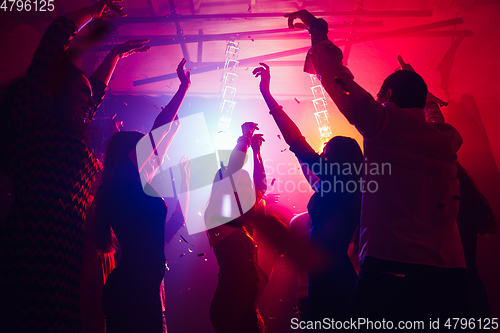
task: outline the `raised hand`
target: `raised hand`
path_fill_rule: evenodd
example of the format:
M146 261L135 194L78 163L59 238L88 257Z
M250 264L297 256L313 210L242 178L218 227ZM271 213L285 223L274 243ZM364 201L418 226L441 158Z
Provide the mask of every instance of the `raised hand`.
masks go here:
M260 147L261 147L263 142L265 142L265 139L263 138L263 134L254 134L252 137L251 142L251 146L254 152L256 152L260 151Z
M119 45L114 48L113 48L112 52L114 52L120 57L118 58L123 58L127 57L132 54L136 53L147 52L150 48L149 46L143 45L149 41L148 39L138 39L136 40L131 40Z
M299 11L283 15L288 18L288 25L289 29L299 28L302 29L306 28L306 29L311 27L312 23L316 20L316 17L311 14L306 10L301 10ZM293 23L296 18L299 18L305 24L297 23Z
M181 81L181 85L184 85L188 87L191 85L190 76L190 70L185 70L184 67L187 61L183 58L179 64L176 71L179 79Z
M116 4L114 4L118 2L122 2L122 0L101 0L89 8L93 11L94 19L98 19L107 20L112 19L118 17L123 17L127 15L126 13L122 11L123 7ZM106 13L109 11L113 11L115 13Z
M259 85L261 92L268 92L270 88L270 72L269 67L267 64L263 63L259 63L259 64L264 67L258 67L253 70L252 74L256 77L261 77L260 85Z
M253 122L245 122L245 123L241 125L243 136L250 138L253 136L254 131L259 129L258 126L258 124Z
M397 70L405 70L415 72L415 71L412 66L408 63L405 63L401 56L402 55L398 55L398 62L400 66Z

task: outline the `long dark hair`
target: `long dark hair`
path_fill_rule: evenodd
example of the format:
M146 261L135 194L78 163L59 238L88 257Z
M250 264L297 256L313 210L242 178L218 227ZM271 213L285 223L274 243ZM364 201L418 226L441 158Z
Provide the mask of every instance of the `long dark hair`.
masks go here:
M129 152L133 151L139 141L144 135L138 132L117 132L109 141L104 160L103 171L102 169L100 184L90 210L89 215L86 221L86 230L91 234L91 239L98 250L103 253L113 252L117 245L117 241L111 226L111 222L116 213L110 210L110 203L113 198L113 192L117 183L124 180L141 182L139 173L129 156Z

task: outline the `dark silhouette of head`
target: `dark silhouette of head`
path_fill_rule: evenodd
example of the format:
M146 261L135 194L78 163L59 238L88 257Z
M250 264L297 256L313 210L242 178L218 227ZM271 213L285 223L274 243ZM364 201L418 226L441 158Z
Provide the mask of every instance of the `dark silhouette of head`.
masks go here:
M340 136L336 136L332 138L325 144L322 155L324 157L331 163L339 162L340 163L354 163L357 165L363 162L363 156L360 148L357 142L353 139L349 137Z
M105 156L103 170L102 181L116 181L126 179L136 179L140 180L138 170L128 155L135 149L137 144L144 136L142 133L131 131L125 131L123 132L119 132L113 135L108 144Z
M420 75L414 72L405 70L399 70L388 76L384 81L377 96L379 102L389 101L401 108L419 108L423 109L425 105L427 93L427 85Z
M102 253L113 252L117 243L111 227L111 221L115 213L110 211L110 207L117 207L111 204L114 199L114 190L118 182L138 182L137 188L141 189L139 172L129 156L130 152L132 152L143 135L138 132L117 132L109 141L105 156L100 185L93 202L89 213L86 220L86 228L97 249Z

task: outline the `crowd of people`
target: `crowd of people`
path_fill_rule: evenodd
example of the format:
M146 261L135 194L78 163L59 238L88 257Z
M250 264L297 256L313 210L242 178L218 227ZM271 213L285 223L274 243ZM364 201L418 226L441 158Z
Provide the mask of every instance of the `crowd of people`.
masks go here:
M301 268L300 316L309 331L321 330L324 317L348 322L350 318L397 321L448 318L490 318L488 301L475 264L477 235L494 232L496 224L490 206L456 157L463 140L453 126L445 122L439 107L441 101L428 92L424 79L399 57L400 69L385 79L375 99L354 81L354 76L342 63L342 51L328 39L328 23L304 10L286 15L290 29L301 26L309 30L312 46L307 55L305 71L317 75L342 114L364 137L364 153L353 138L338 136L329 139L320 155L309 145L300 130L272 95L270 67L263 63L253 71L271 115L290 149L296 156L313 191L305 213L289 227L287 221L266 211L266 176L261 149L264 139L256 123L246 121L226 166L222 164L215 176L204 216L209 242L219 265L218 284L209 310L211 322L217 333L243 332L262 333L266 330L257 303L271 273L259 267L257 238L267 239L281 253L285 253ZM134 40L114 47L89 79L72 62L68 49L72 38L92 20L125 15L117 0L102 0L91 6L57 18L47 29L25 75L11 86L1 105L10 123L7 145L2 148L2 169L13 181L15 201L0 226L0 293L3 318L0 323L1 332L165 332L163 286L165 267L164 247L185 223L188 199L179 199L168 222L166 204L152 184L178 129L178 111L192 82L183 58L177 68L180 87L167 105L160 111L148 133L117 131L109 141L102 165L83 140L85 132L103 98L118 59L148 50L147 40ZM359 183L359 175L326 172L333 163L354 165L390 163L391 175L367 174L379 184L378 191L331 191L334 181ZM181 163L183 193L189 193L189 164L184 158ZM249 148L253 149L253 177L242 167ZM360 272L347 254L351 242L359 256ZM145 159L137 151L142 143L153 147ZM115 264L116 249L120 252L119 264ZM235 208L226 213L227 204Z

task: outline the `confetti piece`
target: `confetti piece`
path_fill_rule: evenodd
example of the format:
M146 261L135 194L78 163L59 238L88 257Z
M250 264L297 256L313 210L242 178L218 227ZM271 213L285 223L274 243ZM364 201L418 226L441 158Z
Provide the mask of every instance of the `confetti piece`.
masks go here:
M206 261L207 261L207 258L203 259Z
M278 139L281 139L281 136L279 135L277 135Z
M186 255L187 254L183 253L179 256L182 257Z
M271 182L271 186L273 186L276 180L276 178L273 178Z
M282 150L280 151L283 152L284 152L288 149L286 148Z
M191 254L193 251L189 248L188 249L188 250Z
M300 101L296 98L294 98L295 101L299 104L300 104Z
M201 257L206 256L206 253L200 253L196 256Z
M189 245L189 243L181 234L180 236L184 242L188 243Z
M122 103L126 106L127 106L129 105L125 102Z

